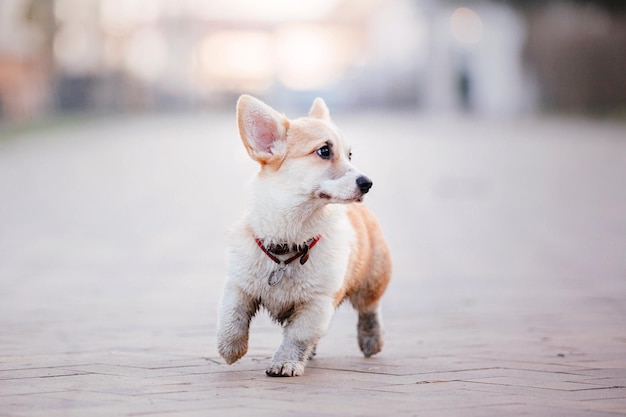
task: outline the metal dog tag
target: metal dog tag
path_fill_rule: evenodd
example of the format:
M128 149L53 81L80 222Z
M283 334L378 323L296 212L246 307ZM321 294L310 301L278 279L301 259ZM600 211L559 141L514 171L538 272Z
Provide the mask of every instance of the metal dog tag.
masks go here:
M269 286L274 286L278 284L283 279L287 266L281 263L276 270L273 271L270 275L268 281Z

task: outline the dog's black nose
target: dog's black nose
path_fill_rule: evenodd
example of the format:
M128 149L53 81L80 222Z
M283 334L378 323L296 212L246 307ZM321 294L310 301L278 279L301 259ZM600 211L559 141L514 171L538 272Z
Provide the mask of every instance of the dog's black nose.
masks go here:
M356 183L358 187L362 194L366 194L369 191L373 184L371 180L367 177L365 176L361 176L356 179Z

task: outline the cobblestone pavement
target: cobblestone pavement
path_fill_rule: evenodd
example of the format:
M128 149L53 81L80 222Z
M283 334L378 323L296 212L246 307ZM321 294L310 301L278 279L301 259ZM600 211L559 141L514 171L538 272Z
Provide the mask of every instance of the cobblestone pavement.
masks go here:
M626 125L574 119L521 120L490 123L402 114L339 115L335 118L353 144L355 163L375 181L366 203L377 213L394 251L395 273L383 305L387 342L382 353L368 360L361 356L356 343L356 314L346 306L341 307L303 377L274 379L264 376L265 364L280 341L280 329L263 314L253 320L249 355L230 367L217 356L215 345L216 309L225 269L225 232L243 211L247 180L255 170L238 140L232 113L126 117L88 120L0 134L0 416L208 416L327 416L626 416Z

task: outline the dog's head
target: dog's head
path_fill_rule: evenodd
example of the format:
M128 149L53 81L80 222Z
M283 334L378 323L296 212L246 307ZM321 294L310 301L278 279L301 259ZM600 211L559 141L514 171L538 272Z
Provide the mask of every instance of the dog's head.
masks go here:
M361 173L351 162L351 152L344 142L342 135L332 121L327 106L321 98L316 98L307 117L290 120L261 101L251 96L244 95L239 98L237 105L237 113L239 132L244 145L250 157L261 165L260 176L273 186L288 190L299 197L330 203L341 203L360 202L372 186L372 181Z

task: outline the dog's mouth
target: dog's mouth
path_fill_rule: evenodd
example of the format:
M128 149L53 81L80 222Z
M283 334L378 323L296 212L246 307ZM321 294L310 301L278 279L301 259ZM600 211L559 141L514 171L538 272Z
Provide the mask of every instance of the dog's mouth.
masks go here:
M317 194L317 197L320 199L325 200L330 203L334 202L337 203L343 203L362 202L364 197L364 194L357 195L353 197L347 198L341 198L333 196L327 193L322 191Z

